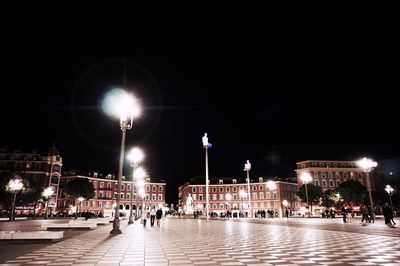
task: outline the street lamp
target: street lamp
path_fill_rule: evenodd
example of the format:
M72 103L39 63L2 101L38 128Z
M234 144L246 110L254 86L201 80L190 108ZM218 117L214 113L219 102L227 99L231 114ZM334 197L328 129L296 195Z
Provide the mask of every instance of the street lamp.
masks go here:
M137 99L132 95L121 89L117 88L107 94L103 101L103 108L105 112L111 115L118 117L120 121L120 126L122 133L120 155L118 172L117 191L117 197L116 201L117 207L115 211L115 215L113 223L113 228L110 234L118 234L122 233L120 229L119 207L120 203L121 188L122 178L123 164L125 144L126 131L132 128L133 122L133 118L138 116L140 113L140 107Z
M15 206L16 196L20 190L21 191L23 189L24 185L21 178L18 176L16 176L8 182L6 186L6 190L12 193L13 195L12 207L11 208L10 221L14 221L15 219Z
M307 172L303 172L300 177L300 178L303 182L305 185L306 200L307 204L308 216L310 219L311 211L309 207L308 193L307 188L307 183L310 182L311 182L312 178L310 174Z
M374 161L368 158L364 157L364 158L357 161L356 163L359 167L363 169L363 170L366 174L367 190L368 188L369 197L371 208L371 215L374 221L375 214L374 216L374 209L372 197L372 190L370 180L370 174L369 174L372 170L374 168L377 166L377 162Z
M248 159L247 162L245 164L244 172L245 170L247 173L247 182L248 198L248 206L250 214L251 219L253 217L253 213L252 213L250 200L251 198L250 185L249 172L251 168L251 165Z
M242 213L244 208L243 204L243 200L246 196L246 192L244 190L240 190L240 194L239 192L241 199L241 201Z
M209 221L209 185L208 166L208 149L212 147L212 144L208 142L208 139L207 134L206 132L202 138L203 148L205 148L205 160L206 178L206 220Z
M80 207L80 211L82 211L82 203L85 199L85 198L81 196L78 198L79 204L78 208L79 207ZM79 212L79 209L78 210Z
M394 212L392 200L392 195L394 191L394 190L390 185L386 185L385 189L386 191L389 195L390 203L393 214Z
M42 193L42 195L45 199L46 200L45 203L45 220L48 216L47 210L48 208L48 202L50 198L51 198L54 193L54 191L52 187L47 187Z
M143 167L137 167L133 175L138 187L138 192L139 194L142 198L142 216L144 212L145 202L145 181L146 173Z
M144 154L140 148L135 147L134 149L133 147L127 157L129 161L130 159L130 163L133 168L132 182L131 189L131 202L130 215L129 219L128 224L132 224L133 222L133 197L134 189L133 191L134 183L134 175L140 161L141 162L143 160L144 156Z
M287 200L283 200L282 203L285 208L285 214L286 218L288 218L288 214L287 216L286 213L288 205L288 201Z

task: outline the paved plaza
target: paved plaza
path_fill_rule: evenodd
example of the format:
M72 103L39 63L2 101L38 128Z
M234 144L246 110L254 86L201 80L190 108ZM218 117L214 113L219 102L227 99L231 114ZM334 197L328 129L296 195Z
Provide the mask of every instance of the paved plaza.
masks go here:
M381 219L367 226L361 226L357 218L350 224L342 224L340 219L299 218L286 220L281 218L264 220L252 219L213 220L173 218L163 218L161 227L145 228L138 222L128 226L125 220L121 224L123 235L109 235L112 225L100 226L94 230L67 231L64 241L41 243L17 242L0 242L0 265L400 265L400 228L387 228ZM14 223L2 222L0 226L1 231L9 229ZM20 226L26 223L26 228L34 228L32 221L18 222ZM39 223L49 221L33 221Z

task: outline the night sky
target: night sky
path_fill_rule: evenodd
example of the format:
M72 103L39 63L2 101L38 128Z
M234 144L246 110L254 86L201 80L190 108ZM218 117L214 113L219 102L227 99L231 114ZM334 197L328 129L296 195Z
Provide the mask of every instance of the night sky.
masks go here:
M100 104L105 92L114 87L124 87L133 92L143 103L143 115L135 121L133 129L127 132L127 149L136 145L142 147L147 155L144 164L150 175L167 181L167 202L177 201L177 187L192 177L205 175L204 156L201 138L206 131L213 146L209 151L210 177L246 176L243 169L246 159L252 163L251 177L265 176L294 177L296 162L303 160L354 160L368 155L379 161L399 157L398 94L399 61L398 16L392 6L332 4L311 4L247 6L163 6L144 9L132 6L58 7L51 12L14 6L3 10L2 18L1 97L1 147L17 148L22 151L47 151L54 139L63 159L63 169L98 170L117 174L121 134L118 122L101 112ZM126 167L125 175L132 172Z

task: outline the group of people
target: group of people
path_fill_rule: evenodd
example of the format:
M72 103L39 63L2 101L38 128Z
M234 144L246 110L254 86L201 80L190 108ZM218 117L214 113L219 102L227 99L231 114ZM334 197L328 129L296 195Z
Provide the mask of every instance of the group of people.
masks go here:
M389 204L388 203L384 203L382 207L382 211L384 216L385 222L386 225L390 227L394 227L395 223L396 224L393 219L394 217L393 211Z
M162 216L162 209L160 208L159 207L156 211L156 207L154 205L149 209L151 210L146 210L144 211L142 216L143 226L146 227L147 221L149 218L150 220L150 226L153 227L154 227L155 220L158 227L160 227L160 223Z
M362 225L367 225L367 223L374 223L374 213L370 206L368 205L361 205L360 209L362 217L361 222ZM388 203L384 203L382 207L382 211L385 221L385 225L392 227L396 224L393 219L394 218L394 214L392 209ZM352 216L347 215L352 211L344 205L343 205L341 209L341 212L343 216L343 222L345 223L349 223L351 222L350 217Z

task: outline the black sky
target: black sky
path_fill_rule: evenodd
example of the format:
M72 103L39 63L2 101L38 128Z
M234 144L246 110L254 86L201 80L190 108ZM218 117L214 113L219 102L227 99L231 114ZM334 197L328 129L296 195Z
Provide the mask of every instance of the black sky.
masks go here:
M134 128L127 133L127 147L139 145L148 153L144 165L152 175L166 180L168 184L167 201L176 201L178 185L192 177L204 175L204 151L201 145L201 137L206 131L213 146L209 153L210 177L243 175L243 165L248 158L252 163L251 176L294 176L295 162L310 159L333 160L353 160L363 156L371 156L379 160L399 157L398 98L398 17L392 6L332 3L326 5L304 4L277 6L176 6L145 8L119 6L54 8L51 12L14 6L5 9L2 17L1 104L2 123L0 145L27 150L46 151L54 138L63 158L65 169L98 169L102 171L116 173L121 133L117 121L106 117L99 108L102 96L112 86L124 86L140 97L144 107L143 116L135 122Z

